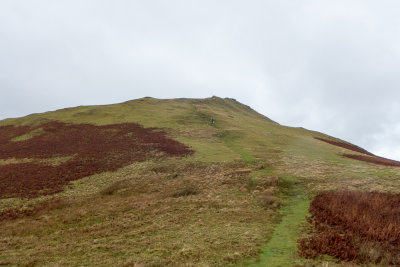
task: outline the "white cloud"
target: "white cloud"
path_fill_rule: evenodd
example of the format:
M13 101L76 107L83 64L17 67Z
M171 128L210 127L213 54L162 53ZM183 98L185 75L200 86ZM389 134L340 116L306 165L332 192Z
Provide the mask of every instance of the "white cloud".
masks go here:
M52 109L85 104L104 104L124 101L145 96L162 97L205 97L214 95L232 97L249 105L280 123L317 130L351 141L376 153L399 159L400 142L398 132L391 130L400 123L398 110L400 95L398 70L400 66L400 18L397 14L400 4L396 1L337 0L269 1L193 1L187 0L127 1L123 0L53 1L4 0L0 4L0 118L19 116Z

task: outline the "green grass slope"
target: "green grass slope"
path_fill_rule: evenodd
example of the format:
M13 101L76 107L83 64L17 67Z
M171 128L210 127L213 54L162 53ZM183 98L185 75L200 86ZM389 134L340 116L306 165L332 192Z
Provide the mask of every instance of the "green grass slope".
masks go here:
M22 210L50 200L48 207L36 213L13 220L0 220L0 264L14 266L53 265L68 266L74 265L171 266L322 266L342 265L327 257L310 260L299 258L297 251L297 240L306 235L306 220L308 205L314 195L323 191L348 189L370 191L400 192L400 168L376 165L342 157L345 149L314 139L318 137L341 141L323 134L304 129L283 126L257 113L249 107L229 98L185 99L160 100L149 97L113 105L76 107L0 121L0 126L13 125L34 125L53 120L74 124L86 123L100 125L133 122L149 127L161 128L172 138L185 144L195 151L193 155L185 158L167 158L135 163L115 171L98 174L75 181L62 192L52 196L43 196L32 199L0 198L0 211L17 207ZM33 159L12 159L0 160L0 165ZM16 138L15 143L41 133L39 131Z

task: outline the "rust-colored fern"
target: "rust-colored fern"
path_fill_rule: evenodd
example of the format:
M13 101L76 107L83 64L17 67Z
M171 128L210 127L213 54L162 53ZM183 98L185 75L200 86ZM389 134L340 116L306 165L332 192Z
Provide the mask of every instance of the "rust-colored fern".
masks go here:
M75 156L57 166L41 164L40 161L0 165L0 196L34 197L45 194L53 194L62 190L70 181L106 171L114 171L133 162L143 161L151 158L163 156L185 156L194 152L183 144L167 137L165 132L152 128L146 128L134 123L129 123L98 126L87 124L67 124L54 121L35 126L6 126L0 127L0 159L17 158L15 159L31 158L42 159L61 156ZM23 141L13 142L12 138L28 133L38 128L42 128L42 134Z

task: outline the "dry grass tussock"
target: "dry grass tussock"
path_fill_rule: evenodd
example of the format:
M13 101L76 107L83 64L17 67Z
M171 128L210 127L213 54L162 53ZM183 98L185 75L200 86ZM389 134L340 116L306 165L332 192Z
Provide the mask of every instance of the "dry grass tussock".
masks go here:
M268 237L277 218L276 212L272 209L266 209L260 201L260 196L269 189L268 196L273 197L275 190L276 178L264 176L254 188L248 188L249 181L256 170L242 171L247 168L242 162L209 164L171 159L167 159L156 163L149 162L119 181L110 184L92 196L75 200L69 200L68 204L44 210L38 210L30 216L23 216L13 220L3 220L0 224L1 229L0 236L0 263L7 263L11 265L44 264L65 266L90 264L95 265L150 266L215 265L224 266L237 264L248 258L253 258L261 252L262 245Z
M262 175L257 177L253 177L250 181L248 185L248 189L250 190L254 189L253 194L257 195L259 200L260 205L266 209L276 209L280 207L282 203L276 196L279 179L278 177L270 177L267 175Z

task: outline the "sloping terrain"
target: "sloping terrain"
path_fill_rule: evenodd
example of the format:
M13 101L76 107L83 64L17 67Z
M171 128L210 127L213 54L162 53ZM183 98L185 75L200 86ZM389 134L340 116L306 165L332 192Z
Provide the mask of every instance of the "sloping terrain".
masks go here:
M0 264L14 266L28 265L165 266L214 266L243 265L276 266L349 265L348 258L333 258L315 250L310 258L299 255L299 240L312 238L312 225L307 223L309 205L314 197L324 192L339 191L369 191L391 193L400 193L400 168L391 164L376 164L379 158L360 148L329 136L304 129L283 126L259 114L250 108L232 99L214 97L205 99L176 99L164 100L145 98L114 105L76 107L0 121ZM375 160L363 161L363 157Z

